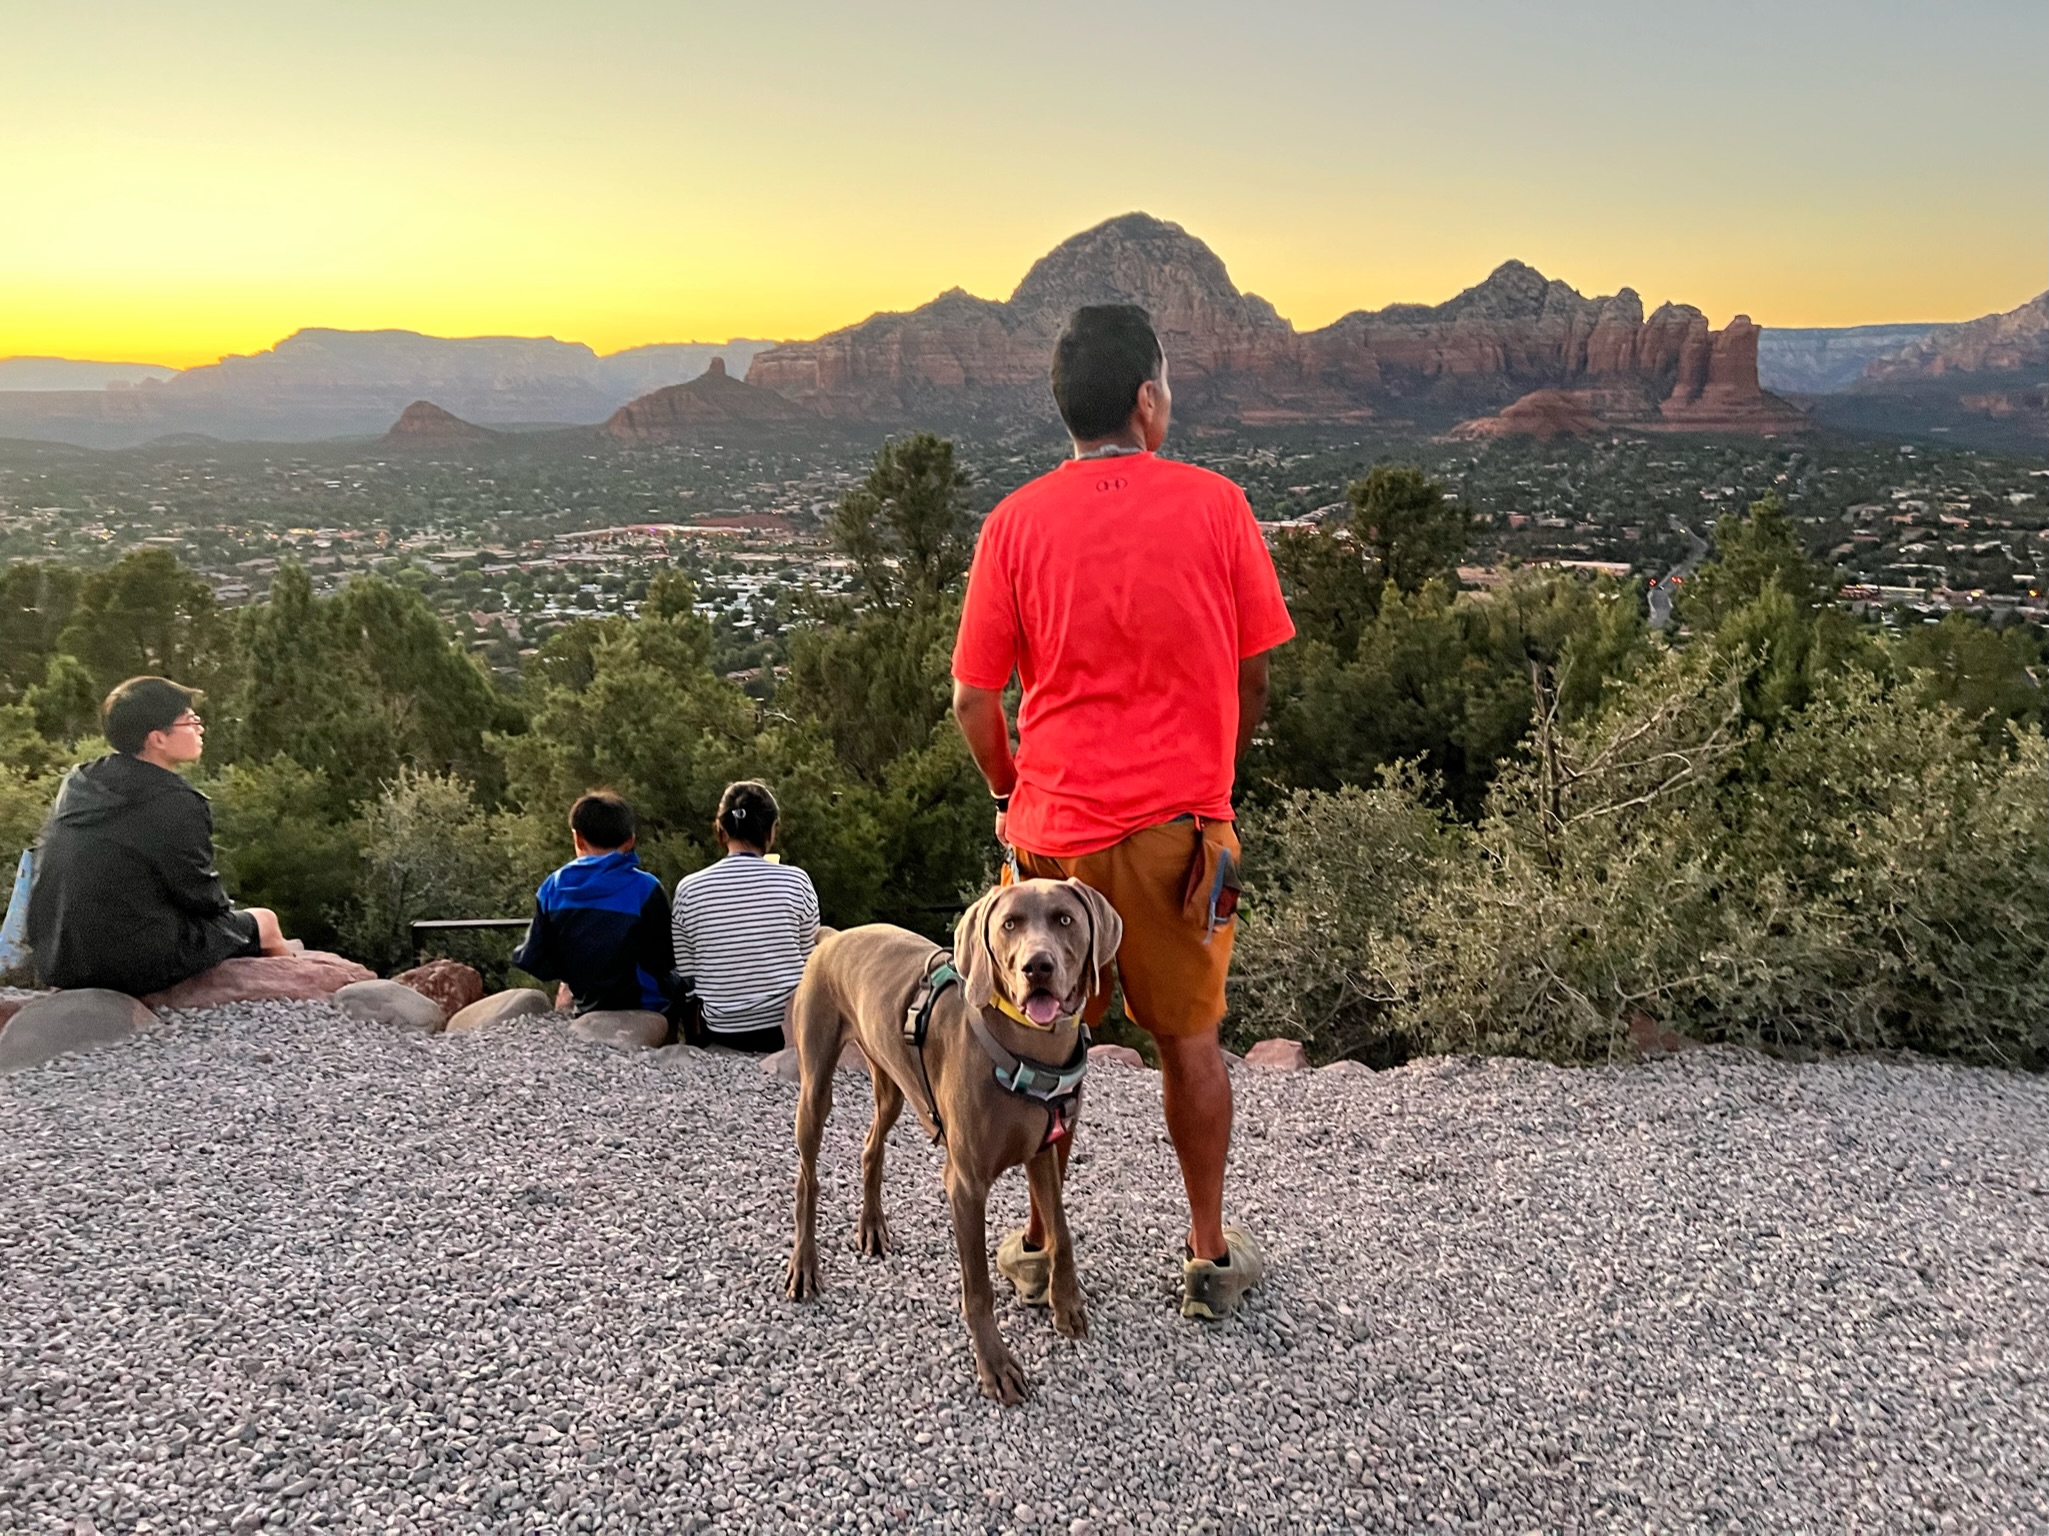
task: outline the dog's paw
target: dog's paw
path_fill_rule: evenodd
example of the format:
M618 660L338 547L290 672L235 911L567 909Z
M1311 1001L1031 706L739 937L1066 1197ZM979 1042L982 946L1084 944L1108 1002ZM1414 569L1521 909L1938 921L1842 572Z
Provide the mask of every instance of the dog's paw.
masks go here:
M786 1266L785 1294L788 1299L801 1302L815 1299L821 1290L816 1255L793 1255Z
M860 1253L871 1258L885 1258L892 1246L886 1220L879 1211L872 1214L864 1212L858 1219L854 1243Z
M992 1351L976 1353L976 1370L979 1386L984 1395L1006 1406L1021 1404L1030 1395L1030 1385L1022 1369L1007 1348L999 1344Z
M1078 1340L1088 1337L1088 1324L1086 1306L1077 1298L1071 1302L1055 1301L1052 1308L1052 1322L1056 1332L1065 1338Z

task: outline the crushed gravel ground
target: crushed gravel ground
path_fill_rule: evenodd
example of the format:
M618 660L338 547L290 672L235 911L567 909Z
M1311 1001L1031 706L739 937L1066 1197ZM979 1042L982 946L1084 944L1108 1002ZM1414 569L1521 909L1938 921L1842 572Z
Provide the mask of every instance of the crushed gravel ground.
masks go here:
M1241 1073L1232 1206L1267 1242L1271 1281L1235 1323L1203 1328L1177 1316L1179 1190L1151 1073L1115 1068L1094 1075L1069 1197L1093 1335L1075 1345L1007 1298L998 1318L1038 1388L1027 1407L1003 1411L976 1395L933 1149L900 1124L887 1188L898 1253L873 1263L850 1250L867 1082L844 1074L822 1164L826 1295L809 1308L784 1302L795 1091L738 1058L682 1050L631 1057L572 1042L553 1020L477 1037L405 1038L355 1024L324 1004L257 1004L181 1016L139 1042L0 1080L0 1531L924 1531L1404 1530L2025 1532L2049 1529L2049 1081L1911 1062L1788 1066L1721 1050L1601 1072L1440 1060L1375 1075ZM1022 1218L1022 1175L998 1188L991 1231Z

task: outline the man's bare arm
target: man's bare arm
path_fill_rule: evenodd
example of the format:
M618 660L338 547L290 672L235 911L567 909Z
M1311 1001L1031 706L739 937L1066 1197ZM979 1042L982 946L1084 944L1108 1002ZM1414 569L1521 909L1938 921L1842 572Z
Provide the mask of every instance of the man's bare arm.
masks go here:
M1016 784L1016 770L1010 743L1009 725L1004 712L1001 691L976 687L956 681L953 694L953 712L965 741L992 794L1007 796ZM1006 817L1000 810L996 817L996 834L999 841L1006 841Z
M1243 759L1268 706L1270 685L1270 651L1242 658L1239 664L1238 685L1239 720L1234 762L1237 768L1242 769Z

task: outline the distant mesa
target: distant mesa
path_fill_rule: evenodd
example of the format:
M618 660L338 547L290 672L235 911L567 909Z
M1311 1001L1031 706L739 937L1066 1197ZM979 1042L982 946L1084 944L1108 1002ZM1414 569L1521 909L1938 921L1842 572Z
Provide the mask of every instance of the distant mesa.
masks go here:
M142 363L92 361L40 356L0 357L0 392L86 391L129 388L146 383L160 383L174 376L179 370L167 366Z
M808 416L777 393L730 377L722 357L713 357L702 375L688 382L656 390L618 409L602 428L608 436L623 443L648 444L696 438L708 429L742 426L786 424Z
M397 447L479 444L499 439L505 435L464 420L426 399L409 404L380 440L384 446Z
M314 327L295 332L268 349L112 389L101 365L56 368L51 360L25 359L0 367L0 434L47 438L100 447L127 447L173 433L197 432L229 440L298 441L346 436L373 438L383 433L409 402L429 399L463 420L501 426L561 423L600 424L619 407L655 389L696 378L715 354L739 371L767 342L661 343L601 356L587 346L543 337L436 337L403 330L353 331ZM27 389L55 382L72 387Z
M1756 375L1758 330L1743 316L1719 332L1692 306L1665 304L1647 318L1633 290L1591 299L1519 262L1507 261L1478 285L1436 306L1407 304L1349 314L1323 329L1299 333L1262 298L1239 290L1214 252L1179 226L1133 212L1074 236L1036 263L1006 302L981 299L956 289L907 314L882 314L812 342L777 347L756 357L748 378L823 416L870 420L1051 414L1045 382L1053 342L1072 309L1086 303L1134 302L1150 311L1167 350L1178 410L1187 417L1254 424L1392 418L1435 427L1499 412L1536 391L1570 394L1572 412L1548 396L1512 419L1554 430L1586 413L1598 423L1629 423L1646 430L1784 431L1802 424L1797 409L1760 389Z
M1934 324L1889 323L1863 326L1810 328L1771 326L1761 332L1759 348L1759 379L1763 388L1783 395L1802 396L1835 393L1853 386L1873 359L1894 353L1938 329Z

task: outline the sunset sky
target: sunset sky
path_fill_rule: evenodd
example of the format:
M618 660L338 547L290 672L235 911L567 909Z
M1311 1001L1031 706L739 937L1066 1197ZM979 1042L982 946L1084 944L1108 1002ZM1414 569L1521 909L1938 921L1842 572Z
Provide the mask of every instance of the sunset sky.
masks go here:
M1135 208L1184 224L1300 327L1397 300L1442 301L1512 255L1591 294L1622 286L1779 326L1959 319L2014 306L2049 285L2049 139L2041 125L2049 4L1963 0L1940 3L1407 3L1265 0L1258 4L690 3L190 3L0 2L0 352L190 364L264 347L303 325L560 336L608 351L648 341L807 336L959 286L1004 298L1034 258L1075 230Z

